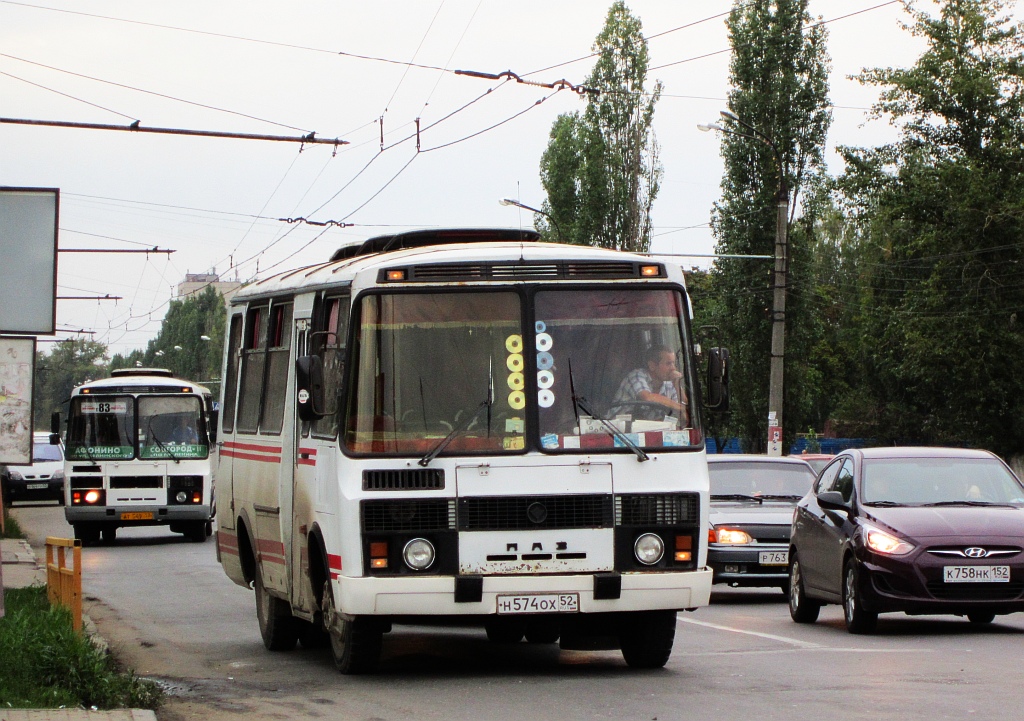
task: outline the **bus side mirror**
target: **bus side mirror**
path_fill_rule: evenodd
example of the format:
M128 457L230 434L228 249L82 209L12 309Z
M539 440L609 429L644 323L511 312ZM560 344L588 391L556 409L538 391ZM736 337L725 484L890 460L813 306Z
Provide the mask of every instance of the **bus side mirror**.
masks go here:
M709 349L708 370L708 409L714 412L724 412L728 410L729 402L729 352L727 348L714 347Z
M208 433L211 444L215 444L217 439L219 424L219 410L215 409L211 409L209 412L208 429Z
M50 430L51 436L50 443L54 445L59 444L60 422L60 411L55 411L51 414L50 425ZM52 437L54 435L58 435L58 440L55 442Z
M309 422L319 420L325 416L325 395L323 375L323 362L320 356L312 355L297 358L296 363L297 396L298 412L300 420Z

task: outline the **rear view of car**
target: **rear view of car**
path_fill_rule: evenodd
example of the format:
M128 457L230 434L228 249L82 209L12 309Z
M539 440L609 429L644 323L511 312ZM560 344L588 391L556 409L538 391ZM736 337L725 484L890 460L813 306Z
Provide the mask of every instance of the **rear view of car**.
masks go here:
M727 454L708 456L711 498L708 564L714 571L713 582L746 587L777 587L786 592L788 588L788 557L790 533L794 506L808 491L815 479L815 473L809 464L800 459L757 455Z
M62 444L51 445L49 433L35 433L33 436L32 461L31 465L16 465L8 466L5 473L5 482L9 501L46 500L56 500L63 504L64 500L64 453Z

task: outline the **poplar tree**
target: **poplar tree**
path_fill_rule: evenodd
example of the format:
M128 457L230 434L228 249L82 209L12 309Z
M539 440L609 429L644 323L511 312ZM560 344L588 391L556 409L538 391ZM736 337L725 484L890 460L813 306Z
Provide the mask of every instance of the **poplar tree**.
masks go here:
M538 228L548 240L643 252L650 248L651 208L659 190L662 169L658 157L658 145L652 129L653 112L663 86L658 81L649 92L644 89L648 65L648 50L640 21L630 13L623 1L612 4L604 26L592 47L599 57L585 85L600 92L588 96L585 111L560 115L553 124L549 144L541 160L541 180L547 196L542 207L545 212L534 219Z
M742 122L722 120L728 132L720 134L722 156L725 162L721 198L711 214L718 254L775 256L777 204L781 182L788 192L791 221L797 215L802 192L824 178L823 150L831 116L827 95L830 61L826 47L827 34L822 24L813 24L807 12L808 0L746 0L736 3L727 21L731 46L729 108ZM766 444L774 266L769 260L723 258L716 261L713 280L722 315L716 320L732 356L730 429L749 451L763 450ZM803 421L794 411L800 408L801 378L794 371L807 365L800 360L807 352L792 334L800 324L801 296L791 293L787 305L786 330L784 428L786 448ZM808 224L789 225L788 287L798 287L799 257L804 249Z

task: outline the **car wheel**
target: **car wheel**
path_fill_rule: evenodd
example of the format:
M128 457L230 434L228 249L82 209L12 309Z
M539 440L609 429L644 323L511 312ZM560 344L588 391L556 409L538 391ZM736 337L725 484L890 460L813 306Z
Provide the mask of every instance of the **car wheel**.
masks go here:
M676 611L648 611L630 613L620 631L621 652L627 664L632 668L650 669L664 667L671 655L676 627Z
M813 623L817 620L822 603L810 599L806 596L802 574L802 568L794 552L790 565L789 572L788 600L791 618L798 623Z
M994 619L996 614L989 612L975 612L973 613L968 613L967 616L968 620L973 624L990 624Z
M294 621L289 604L269 593L263 583L259 562L255 563L254 586L256 600L257 618L262 639L266 649L273 651L285 651L293 649L297 641L297 634Z
M208 536L207 530L208 522L204 521L195 521L185 528L184 534L188 540L198 543L205 542Z
M329 637L329 646L335 666L342 674L364 674L374 672L378 667L381 653L383 632L375 619L357 617L346 619L339 614L335 606L331 581L327 579L322 596L322 610L323 622Z
M849 632L855 634L870 634L876 629L878 614L864 609L863 596L860 590L860 575L856 562L851 558L846 564L844 572L843 591L843 603L845 623Z

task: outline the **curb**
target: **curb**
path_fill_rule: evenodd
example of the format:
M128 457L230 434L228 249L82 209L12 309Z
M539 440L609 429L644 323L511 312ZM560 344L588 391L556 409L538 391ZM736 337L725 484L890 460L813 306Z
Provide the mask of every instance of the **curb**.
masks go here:
M5 709L0 711L0 721L157 721L154 711L141 709L119 709L104 711L95 711L83 709Z

